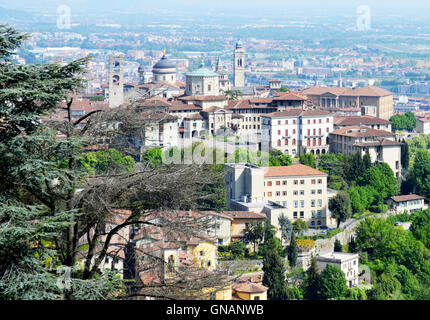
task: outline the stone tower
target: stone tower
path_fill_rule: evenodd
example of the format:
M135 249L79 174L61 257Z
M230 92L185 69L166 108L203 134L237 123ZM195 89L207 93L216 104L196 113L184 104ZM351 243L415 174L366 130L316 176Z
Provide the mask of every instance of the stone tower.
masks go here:
M140 63L138 70L139 79L139 83L137 84L141 85L139 84L144 84L145 82L145 70L143 65L141 64Z
M245 51L241 40L239 40L236 44L236 48L234 52L234 66L233 70L234 74L234 81L233 86L236 87L244 87L245 85Z
M109 57L109 107L117 107L124 102L124 55L121 53L117 54L111 55Z
M216 70L214 71L218 72L218 73L223 71L223 66L222 62L221 57L218 57L217 63L216 66Z

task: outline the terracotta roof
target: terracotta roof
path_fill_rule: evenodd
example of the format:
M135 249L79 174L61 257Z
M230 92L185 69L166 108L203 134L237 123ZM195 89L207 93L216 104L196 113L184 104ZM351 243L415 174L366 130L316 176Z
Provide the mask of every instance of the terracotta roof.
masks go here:
M298 164L293 164L289 166L266 167L264 168L265 172L265 177L275 177L296 176L312 176L317 175L326 176L327 174L311 167L302 164L296 163Z
M326 111L316 110L304 110L297 108L292 108L294 109L289 109L285 111L280 111L262 115L264 117L276 118L285 117L299 117L299 116L303 117L324 116L330 115L330 113Z
M169 111L174 111L193 110L202 110L202 107L199 106L194 104L190 104L184 103L180 101L173 101L171 104L170 108L169 106Z
M410 195L405 195L395 196L391 197L392 200L396 202L410 201L413 200L426 199L423 197L418 195L412 194L408 194Z
M222 95L218 95L216 96L186 96L178 97L178 100L189 101L221 101L229 99L226 96Z
M273 102L273 98L266 98L258 97L256 98L250 98L249 101L251 104L260 103L269 104Z
M200 113L196 113L194 114L193 114L184 118L186 120L203 120L204 118Z
M387 120L367 115L363 116L335 116L335 122L334 120L335 125L344 126L364 125L383 124L390 124L391 122Z
M138 118L142 120L168 120L172 121L177 119L177 117L172 115L168 113L162 112L154 112L150 111L148 112L142 112L137 115Z
M334 130L331 134L336 135L340 135L354 137L374 137L391 136L395 136L395 134L391 132L380 130L375 129L364 126L348 126L350 127L346 127L339 129Z
M234 219L266 219L266 215L264 214L247 211L225 211L222 213L233 218Z
M307 95L321 95L329 93L338 96L356 96L379 97L392 95L392 93L386 90L373 86L369 86L362 88L358 88L354 89L350 88L328 87L320 87L316 86L312 87L302 90L301 92Z
M353 145L361 147L376 146L382 146L399 145L403 145L403 143L387 139L383 138L377 138L376 141L367 142L357 143Z
M250 282L246 281L248 282L240 282L233 285L232 287L236 292L253 293L259 293L266 292L268 289L268 287L258 284Z
M221 110L222 110L224 109L216 106L212 106L210 107L209 107L205 109L202 110L202 112L207 112L205 113L211 112L215 112Z
M295 92L285 92L287 93L282 93L282 94L273 98L274 101L304 101L308 99L303 95Z

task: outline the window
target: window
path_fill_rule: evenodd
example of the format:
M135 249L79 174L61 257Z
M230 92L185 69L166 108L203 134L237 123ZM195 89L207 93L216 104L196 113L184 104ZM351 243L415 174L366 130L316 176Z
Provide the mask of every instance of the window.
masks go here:
M318 194L322 194L322 189L318 189Z
M316 180L314 179L312 179L311 182L311 184L316 184Z
M329 128L327 126L326 130L327 134L329 132Z
M300 218L304 218L304 211L300 211Z
M313 123L315 124L316 123L316 119L313 119Z
M298 201L295 200L293 203L294 203L294 208L298 208Z
M276 194L276 196L280 196L280 191L277 191Z
M317 217L320 218L321 218L322 214L322 210L318 210L317 213Z
M311 207L315 207L316 203L315 204L315 200L311 200Z
M304 195L304 190L300 190L300 195Z
M307 135L310 136L311 134L310 129L307 130Z
M329 118L326 118L326 122L329 123L330 122Z
M294 180L294 185L297 185L298 184L298 180Z
M296 124L296 120L293 120L293 124Z
M285 196L287 195L287 191L283 191L282 193L284 197Z
M303 185L305 184L305 181L304 180L300 180L300 184Z
M309 120L308 118L307 123L310 124L310 119Z
M279 119L278 124L279 125L281 125L281 121Z
M272 181L268 181L267 184L268 186L272 186Z
M312 217L313 218L317 217L316 216L316 211L314 210L311 211Z
M287 185L287 181L285 179L283 182L283 185Z
M255 296L254 299L255 300L260 300L260 297L259 296Z
M315 195L316 191L314 188L312 191L311 189L311 194L314 195Z
M300 207L303 208L304 208L304 200L300 200Z
M293 212L293 218L296 219L297 219L297 212Z
M278 135L281 135L281 130L278 130Z
M212 85L208 84L208 91L211 91L211 86Z
M204 256L204 251L200 251L200 256Z
M297 133L296 132L295 128L294 130L293 128L293 134Z
M268 197L272 197L272 192L268 192Z
M322 179L318 179L318 184L322 184Z
M285 124L288 125L288 120L285 120Z
M318 207L322 207L322 199L318 199Z
M285 130L285 136L288 136L288 130L289 129Z
M276 181L276 185L280 185L280 181Z
M318 225L321 225L321 221L319 219L318 221Z
M319 123L322 123L322 119L319 119Z

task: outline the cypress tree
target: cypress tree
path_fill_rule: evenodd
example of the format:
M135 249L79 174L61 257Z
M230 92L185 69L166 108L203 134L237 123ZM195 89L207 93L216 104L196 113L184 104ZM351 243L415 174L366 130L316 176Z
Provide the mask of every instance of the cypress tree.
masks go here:
M290 244L288 248L288 259L290 267L295 267L297 261L298 253L296 241L294 232L291 233Z
M266 248L263 258L263 270L264 274L262 283L269 288L268 291L268 296L269 300L285 300L287 297L286 292L285 271L285 267L284 263L279 254L276 248L275 240L273 238L267 241Z
M308 300L317 300L318 298L318 292L317 294L318 287L319 277L317 264L316 259L314 256L311 261L311 265L308 270L307 270L305 275L305 279L303 283L303 290L304 298Z

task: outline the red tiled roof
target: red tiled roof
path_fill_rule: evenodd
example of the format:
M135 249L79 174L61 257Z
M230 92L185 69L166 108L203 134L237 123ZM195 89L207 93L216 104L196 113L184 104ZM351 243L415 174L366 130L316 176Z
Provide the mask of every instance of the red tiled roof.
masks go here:
M413 200L426 199L423 197L418 195L412 194L408 195L404 195L396 196L391 197L392 200L396 202L410 201Z
M330 115L330 113L326 111L316 110L304 110L297 108L293 108L285 111L279 111L263 115L261 116L266 117L274 118L287 117L300 117L298 116L306 117L321 116L325 116Z
M403 143L387 139L383 138L378 138L380 139L374 139L377 141L365 142L353 144L356 146L362 147L377 146L382 146L399 145L403 145Z
M250 282L246 281L248 282L243 282L235 283L232 287L236 292L253 293L259 293L266 292L268 289L268 287L258 284Z
M224 214L231 217L235 220L236 219L266 219L266 215L258 213L247 211L224 211L223 214Z
M335 124L341 126L366 125L381 124L390 124L391 122L387 120L367 115L363 116L335 116Z
M379 130L363 126L349 126L351 127L346 127L339 129L334 130L331 134L336 135L340 135L354 137L374 137L391 136L395 136L395 134L394 133L382 130Z
M309 176L322 175L326 176L327 174L311 167L302 164L296 163L298 164L293 164L288 166L266 167L264 168L265 172L265 177L275 177L296 176Z
M229 99L225 96L221 95L216 95L218 96L186 96L178 97L178 100L189 101L221 101Z

